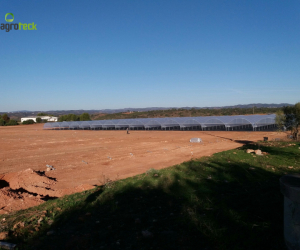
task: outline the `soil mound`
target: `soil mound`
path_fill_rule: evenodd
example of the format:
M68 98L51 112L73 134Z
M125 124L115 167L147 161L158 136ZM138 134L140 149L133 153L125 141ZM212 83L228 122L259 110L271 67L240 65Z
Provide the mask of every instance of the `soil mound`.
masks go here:
M43 196L57 197L57 192L55 192L53 188L56 182L55 180L51 179L43 174L44 173L34 171L30 168L16 173L8 173L1 179L9 183L9 187L14 190L23 189L27 192L30 193Z
M18 172L14 173L10 173L0 176L0 214L8 213L9 212L27 208L38 205L51 198L56 198L68 194L79 192L93 188L93 186L89 185L82 185L72 189L55 190L56 179L46 176L45 172L35 171L29 168L23 171Z
M26 192L18 191L13 190L8 187L5 187L0 189L0 214L3 214L18 210L29 208L29 207L36 206L44 202L41 198L42 197L35 196Z

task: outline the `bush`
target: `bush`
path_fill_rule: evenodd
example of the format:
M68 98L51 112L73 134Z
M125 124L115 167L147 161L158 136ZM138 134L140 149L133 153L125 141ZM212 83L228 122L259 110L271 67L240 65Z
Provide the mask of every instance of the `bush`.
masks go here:
M289 130L290 130L292 134L294 139L297 140L300 132L300 101L293 106L288 106L283 108L284 115L285 117L284 121L285 123L285 127Z
M1 118L0 119L0 126L4 126L5 125L5 121Z
M43 120L39 117L36 118L36 123L41 123L42 121Z
M60 122L67 121L79 121L79 117L77 115L73 114L66 114L68 115L63 115L59 117L58 121Z
M2 117L2 118L5 122L5 123L9 122L10 119L7 114L3 114Z
M24 121L21 123L26 125L29 124L34 124L35 123L34 120L30 119L28 120Z
M90 120L90 115L88 113L84 113L80 115L80 121L90 121L91 119Z
M15 120L10 120L9 122L4 125L7 126L12 126L19 125L17 121Z

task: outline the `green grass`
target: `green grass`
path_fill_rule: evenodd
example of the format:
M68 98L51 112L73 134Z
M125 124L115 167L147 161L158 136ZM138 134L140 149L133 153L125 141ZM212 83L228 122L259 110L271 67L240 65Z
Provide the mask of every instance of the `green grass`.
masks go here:
M18 249L155 249L231 249L285 249L283 235L283 196L280 192L279 183L279 178L285 174L299 172L300 166L300 156L299 143L293 145L289 142L261 142L257 144L249 144L238 149L215 154L211 157L204 157L161 170L151 169L144 174L118 181L110 182L91 190L49 201L40 206L6 215L0 215L0 231L9 231L9 237L6 241L18 244ZM247 148L260 149L268 154L260 156L245 153ZM55 231L51 236L46 234L50 231ZM143 235L147 231L148 237Z

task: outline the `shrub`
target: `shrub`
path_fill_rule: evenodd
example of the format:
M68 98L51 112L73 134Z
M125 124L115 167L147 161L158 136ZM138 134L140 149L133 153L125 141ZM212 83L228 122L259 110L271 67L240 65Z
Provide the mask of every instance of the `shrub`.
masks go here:
M12 126L19 125L17 121L15 120L10 120L9 122L4 125L8 126Z
M2 118L5 122L5 123L9 122L10 119L7 114L3 114L2 117Z
M30 119L28 120L24 121L21 123L26 125L29 124L34 124L35 123L34 120Z
M59 117L58 121L60 122L67 121L79 121L79 117L77 115L73 114L66 114L68 115L63 115Z
M36 123L41 123L42 121L43 120L39 117L36 118Z
M4 126L5 125L5 121L1 118L0 119L0 126Z
M91 119L90 120L90 115L88 113L84 113L80 115L80 121L90 121Z
M286 126L288 130L290 130L292 134L294 139L297 140L298 138L300 127L300 101L293 106L288 106L283 108L283 110L285 117L284 121Z

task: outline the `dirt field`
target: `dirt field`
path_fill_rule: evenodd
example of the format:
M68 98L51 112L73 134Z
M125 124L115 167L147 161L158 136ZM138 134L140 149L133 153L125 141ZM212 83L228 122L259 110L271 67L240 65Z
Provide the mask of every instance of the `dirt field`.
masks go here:
M43 130L43 124L23 126L0 127L0 213L4 213L33 206L41 203L45 197L57 197L91 188L95 185L100 185L107 181L120 179L143 173L151 168L159 169L171 166L195 158L212 155L214 153L239 147L243 145L243 141L254 141L261 140L266 136L270 139L286 137L286 133L268 132L198 131L130 131L130 135L123 131L57 130ZM203 144L188 142L193 137L199 137L203 139ZM54 166L55 170L47 171L46 164Z

